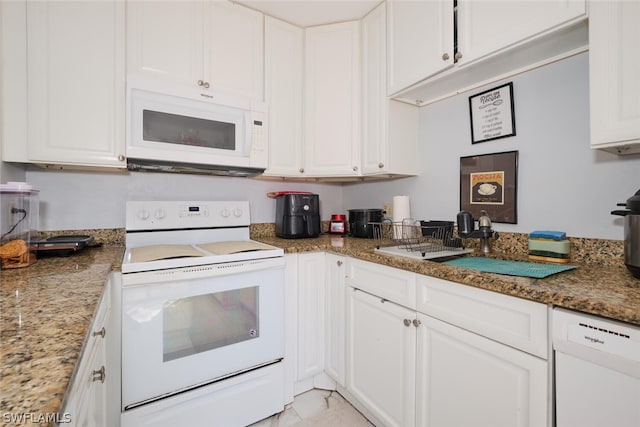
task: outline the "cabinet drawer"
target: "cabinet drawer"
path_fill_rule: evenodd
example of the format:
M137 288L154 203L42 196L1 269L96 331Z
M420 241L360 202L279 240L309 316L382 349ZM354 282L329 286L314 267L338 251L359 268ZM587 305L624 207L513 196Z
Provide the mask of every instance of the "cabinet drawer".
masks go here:
M416 309L416 274L398 269L356 259L349 259L349 264L347 278L347 284L352 287L360 289L380 297L412 309Z
M422 313L535 355L544 359L548 357L547 305L530 301L427 276L417 275L417 310Z

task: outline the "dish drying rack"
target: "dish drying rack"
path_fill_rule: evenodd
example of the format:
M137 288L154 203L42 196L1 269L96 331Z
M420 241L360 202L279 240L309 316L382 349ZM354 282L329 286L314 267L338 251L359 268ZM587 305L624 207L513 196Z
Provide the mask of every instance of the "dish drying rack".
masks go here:
M415 253L412 257L426 259L460 255L472 252L472 250L464 248L462 239L454 236L453 229L453 223L445 221L414 221L409 223L405 220L400 222L387 221L371 223L373 231L373 236L375 243L376 251L398 255L402 255L396 249L404 250L410 254ZM392 245L382 246L389 241L393 241Z

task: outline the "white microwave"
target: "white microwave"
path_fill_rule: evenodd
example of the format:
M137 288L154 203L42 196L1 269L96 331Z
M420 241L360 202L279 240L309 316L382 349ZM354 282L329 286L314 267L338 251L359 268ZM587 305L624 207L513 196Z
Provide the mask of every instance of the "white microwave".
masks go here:
M126 151L128 169L138 171L205 173L240 176L249 176L262 173L268 165L268 151L266 109L264 103L229 95L202 91L153 81L132 79L127 81L127 110Z

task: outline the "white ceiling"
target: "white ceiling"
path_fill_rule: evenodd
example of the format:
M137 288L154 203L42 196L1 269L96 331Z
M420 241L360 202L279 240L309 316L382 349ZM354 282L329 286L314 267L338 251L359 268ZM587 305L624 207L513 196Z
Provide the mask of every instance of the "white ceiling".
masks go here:
M264 0L236 0L236 2L251 8L262 12L267 15L278 18L301 27L307 27L337 22L341 22L360 19L381 2L381 0Z

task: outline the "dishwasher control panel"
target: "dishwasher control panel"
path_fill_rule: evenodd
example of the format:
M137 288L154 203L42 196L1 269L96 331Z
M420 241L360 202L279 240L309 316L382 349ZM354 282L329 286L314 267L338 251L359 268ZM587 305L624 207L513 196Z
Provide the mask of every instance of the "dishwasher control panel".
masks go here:
M612 320L556 308L553 312L553 337L554 347L567 343L574 344L608 353L628 359L640 360L640 328Z

